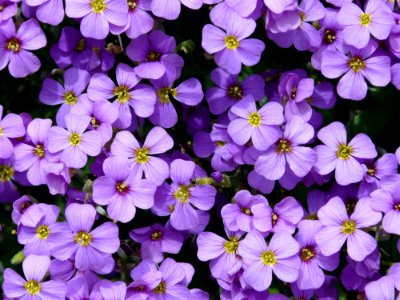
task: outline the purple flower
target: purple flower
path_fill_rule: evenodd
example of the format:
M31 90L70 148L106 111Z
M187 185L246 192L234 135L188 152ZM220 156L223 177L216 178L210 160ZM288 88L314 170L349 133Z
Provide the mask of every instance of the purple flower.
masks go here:
M361 10L359 6L352 2L348 2L343 5L340 10L337 17L340 24L344 26L343 31L343 38L346 43L359 49L366 47L370 39L370 34L378 40L385 40L389 35L394 22L391 9L383 2L379 0L370 0L366 3L364 11Z
M173 20L177 19L180 13L181 9L181 3L191 9L196 10L200 8L203 4L203 0L153 0L151 3L151 9L154 15L169 20Z
M380 87L385 86L389 83L391 78L390 69L390 57L379 54L374 54L378 44L374 41L371 41L367 46L362 49L358 50L354 48L350 48L350 52L348 56L341 52L333 50L327 50L322 54L321 71L324 76L331 79L344 75L339 81L337 88L337 92L342 98L356 100L361 100L365 98L368 89L365 78L372 84Z
M277 0L279 1L273 0L264 0L264 3L269 10L276 14L280 14L284 12L285 10L289 10L294 7L296 7L297 2L292 0Z
M114 282L107 280L100 280L94 285L92 291L90 295L90 298L94 299L103 300L125 300L126 292L126 285L124 282L120 281L114 281Z
M88 204L80 204L72 203L65 209L65 215L67 223L58 223L56 227L57 232L53 234L49 242L53 256L58 259L64 261L70 258L74 258L76 268L83 270L92 270L99 273L108 265L103 263L114 253L118 250L120 243L118 236L118 226L112 222L106 222L94 229L92 229L97 214L94 207Z
M57 124L60 126L65 127L66 123L65 116L70 113L73 106L80 101L87 86L90 79L90 75L87 71L75 68L69 68L64 74L64 88L60 83L53 79L49 78L45 79L39 97L41 102L48 105L55 105L62 104L57 113L56 118Z
M8 69L11 75L16 78L21 78L26 76L39 70L40 66L40 62L38 58L29 51L32 50L36 50L44 47L47 43L46 36L35 19L30 19L22 24L16 33L15 26L12 19L8 19L7 21L3 22L0 27L0 53L0 70L4 69L8 65Z
M216 68L211 73L211 80L218 86L207 89L205 96L209 106L211 113L219 115L223 113L238 101L243 99L245 96L250 95L257 101L261 100L264 96L264 86L265 84L263 78L258 75L248 75L243 81L239 82L238 76L233 75L221 68Z
M16 175L14 166L15 164L15 156L13 155L6 159L0 159L0 203L12 202L20 197L20 195L15 186L13 181L18 173Z
M103 164L103 168L105 176L100 177L93 183L93 199L95 203L102 205L107 205L107 211L112 219L125 223L130 221L134 218L136 211L136 207L143 209L148 209L152 207L154 202L154 196L156 185L152 181L140 178L137 172L132 171L130 162L128 158L116 156L106 159Z
M357 261L362 261L365 257L376 249L377 243L373 237L361 229L375 225L381 221L381 214L372 210L370 206L371 201L367 198L362 198L358 200L353 213L349 217L344 202L338 197L334 197L318 211L318 220L324 226L316 233L316 241L323 255L329 256L339 251L347 240L347 252L350 257Z
M155 204L152 210L155 214L160 216L171 215L170 221L172 226L178 230L195 230L201 223L201 211L209 211L213 206L215 201L216 189L208 184L192 185L192 179L195 179L195 163L191 161L187 161L180 159L176 159L170 163L170 176L172 180L172 185L163 184L159 187L156 193L155 200Z
M286 233L276 233L271 237L268 247L263 237L258 231L252 231L246 235L245 239L241 241L238 249L238 253L243 259L244 268L243 279L247 284L257 291L265 291L271 284L273 272L281 280L285 282L295 282L298 276L300 265L300 259L297 255L299 250L299 246L292 236Z
M156 263L160 263L164 258L163 253L168 253L175 254L179 253L184 241L183 235L169 226L164 227L160 224L154 224L154 225L142 228L133 229L129 232L129 236L135 241L141 244L141 259L151 259Z
M215 278L229 281L229 276L232 276L240 270L242 266L241 260L237 254L237 252L240 242L241 235L230 234L228 240L227 240L211 232L201 232L197 238L198 251L197 254L198 258L202 261L210 261L210 265L211 273Z
M59 25L64 18L64 6L62 0L23 0L22 3L22 11L27 17L26 11L32 11L33 13L39 21L52 25Z
M178 78L180 74L171 70L165 73L160 79L152 80L151 81L157 92L157 101L155 107L154 112L150 117L150 121L155 125L161 126L165 128L169 128L173 126L177 123L178 119L177 113L171 101L171 97L184 104L190 106L196 106L201 102L204 96L201 84L198 79L190 78L182 82L175 88L173 86L174 81Z
M66 126L67 130L57 126L51 128L48 135L48 149L50 153L54 153L61 152L61 161L65 163L68 167L75 168L81 168L85 166L87 162L87 155L96 156L100 153L102 140L100 134L94 131L84 132L88 127L91 121L90 117L73 114L68 114L65 118Z
M203 28L202 37L202 47L210 54L215 54L215 61L219 67L223 68L233 74L238 74L241 70L242 64L248 66L253 66L259 62L261 55L265 48L264 42L256 39L245 39L248 37L254 32L256 25L255 21L251 19L242 19L244 18L234 19L230 18L227 22L226 26L223 26L224 31L214 25L208 24Z
M139 143L135 137L129 131L122 131L117 134L111 146L111 154L118 157L131 158L130 161L132 165L131 169L133 173L137 174L139 178L142 178L144 172L145 177L159 185L163 183L165 179L169 177L169 165L162 159L152 155L165 153L172 148L174 143L173 140L163 128L159 127L154 127L149 132L142 146Z
M253 223L253 218L252 207L257 204L262 203L268 203L266 199L261 195L252 195L249 191L245 190L240 190L234 197L234 203L230 203L225 205L221 210L221 214L225 227L229 230L233 232L238 231L242 231L249 232L255 229Z
M136 115L144 118L148 117L153 113L156 100L156 95L153 89L149 86L145 84L140 84L141 78L135 73L134 69L125 64L120 63L117 67L116 74L118 86L112 80L104 74L100 73L93 74L88 87L88 96L93 101L103 101L109 99L116 98L112 105L118 108L119 116L116 125L121 128L126 128L130 126L132 122L132 116L130 107L132 107Z
M331 256L325 256L320 253L320 250L315 240L315 236L321 227L321 224L317 221L309 220L305 220L300 222L298 226L299 230L295 237L299 244L300 250L298 254L301 261L299 276L297 280L297 286L301 289L313 289L320 288L323 284L325 279L325 275L322 269L330 271L335 270L339 263L339 253Z
M259 111L256 106L256 103L252 97L249 96L232 106L230 111L233 115L233 119L228 126L228 132L234 142L240 145L244 145L251 139L252 142L255 148L260 151L265 150L270 146L279 138L280 132L279 128L274 125L281 125L283 122L283 109L280 104L273 102L266 103Z
M317 160L317 156L314 150L300 145L307 143L314 137L314 130L312 126L305 122L299 117L295 116L287 122L281 138L278 138L270 148L258 158L255 164L255 171L259 174L270 180L279 180L284 174L286 168L290 168L297 177L304 177L309 172Z
M39 299L48 299L61 300L65 299L67 289L65 283L59 280L53 280L42 282L48 270L50 263L49 256L30 255L24 259L22 266L25 278L23 278L13 270L8 268L4 272L4 278L3 289L5 296L12 298L23 299L30 299L34 300Z
M12 155L14 147L9 138L15 138L22 137L25 133L25 129L22 118L18 115L14 114L8 114L3 117L3 106L0 105L0 159L7 159Z
M371 200L371 208L376 211L384 213L382 224L383 228L386 232L395 234L400 235L400 184L396 184L391 190L378 189L374 191L370 194Z
M338 184L343 185L347 185L361 181L364 175L363 169L358 159L371 159L376 157L377 153L374 145L368 136L362 133L358 134L348 143L346 129L342 123L338 122L334 122L321 129L318 133L318 138L326 145L320 145L315 148L318 158L315 167L319 174L325 175L335 170L335 178Z
M0 11L0 23L3 21L5 21L11 18L17 14L18 8L17 3L14 2L9 0L0 0L0 7L2 7L2 9Z
M148 35L142 35L135 39L133 39L126 49L127 54L130 59L135 62L139 62L139 65L135 69L136 74L142 78L153 79L160 79L164 74L170 70L180 70L183 65L183 59L178 55L174 53L176 47L176 43L174 37L166 35L165 33L159 30L155 30Z
M395 283L393 279L389 276L384 276L378 280L369 282L365 287L365 293L368 300L394 300L395 298Z
M110 23L117 26L124 26L127 24L128 8L127 0L87 0L83 1L73 0L66 0L66 15L71 18L82 18L80 29L83 36L96 39L102 39L106 38L109 32Z

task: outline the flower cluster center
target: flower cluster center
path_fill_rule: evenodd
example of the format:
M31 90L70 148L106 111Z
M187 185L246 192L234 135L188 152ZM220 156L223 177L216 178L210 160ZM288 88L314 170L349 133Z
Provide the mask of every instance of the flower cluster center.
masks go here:
M77 133L76 132L72 133L69 137L69 141L72 146L78 146L81 142L81 136Z
M123 194L127 192L129 188L129 186L124 182L119 182L116 184L116 188L118 192L118 193Z
M400 211L400 201L398 204L397 202L394 206L394 208L396 211Z
M157 94L159 98L161 103L165 104L170 102L170 96L176 97L177 93L176 89L172 88L162 88L157 91Z
M277 263L277 259L274 252L271 250L266 250L268 251L263 251L261 255L261 259L263 263L264 264L268 266L273 266Z
M142 164L146 164L149 160L150 158L148 154L149 153L149 149L145 147L143 148L139 148L135 150L135 159L137 163Z
M40 158L44 158L45 154L44 146L42 144L38 144L35 148L34 151L34 155L38 156Z
M82 39L84 38L80 39L75 49L75 50L79 52L84 50L86 47L86 43L84 39Z
M257 112L253 112L249 114L248 120L249 124L253 126L253 127L257 127L260 126L261 122L261 115Z
M136 8L137 4L137 3L136 1L138 0L128 0L127 2L128 4L129 10L132 11Z
M228 95L235 100L239 100L243 98L243 93L242 88L238 85L233 85L235 86L231 86L228 91Z
M237 237L235 236L234 236L230 238L230 240L225 242L224 244L224 248L226 252L226 253L231 254L236 254L237 251L239 246L239 241Z
M342 223L342 233L349 235L353 234L356 230L356 224L354 220L347 220Z
M310 260L315 257L315 252L313 248L309 247L305 247L301 249L301 253L300 254L301 260L305 262Z
M190 194L190 192L189 187L185 185L181 185L175 192L174 195L175 199L180 201L182 204L186 204L188 201Z
M348 146L344 144L340 144L337 151L337 157L343 160L345 160L349 159L352 153L352 147Z
M28 294L33 295L37 295L41 290L41 288L40 283L35 280L30 280L25 283L24 282L24 287Z
M5 182L10 181L11 179L14 175L14 169L11 167L13 166L3 165L0 164L0 181Z
M280 140L278 144L276 149L279 154L281 154L285 152L288 153L291 151L290 142L286 140L282 140L284 139Z
M166 283L165 281L161 281L157 287L153 289L154 293L159 294L165 294L166 292L166 287L167 289Z
M275 225L277 223L278 219L278 215L276 213L272 212L272 225Z
M129 92L128 87L124 86L117 86L114 90L114 95L116 95L118 100L121 104L123 104L127 103L130 98L130 96Z
M153 51L152 51L148 53L147 57L147 61L151 62L155 62L160 60L161 56L161 54L157 52Z
M79 244L82 246L86 247L90 244L92 240L92 235L89 233L84 231L80 231L75 235L74 239L75 243Z
M64 102L69 105L74 105L78 100L78 99L74 92L72 91L67 91L63 96Z
M241 209L240 209L242 213L243 213L250 216L252 215L252 213L250 209L245 207L241 207Z
M9 40L6 45L8 51L13 51L11 52L17 53L19 52L21 48L21 44L19 40L15 38L13 38Z
M93 116L91 118L91 123L90 123L92 127L92 128L96 129L100 126L100 122Z
M92 8L93 12L97 14L102 13L105 11L106 7L105 1L103 0L92 0L90 4Z
M324 35L324 39L325 43L330 44L331 44L335 41L336 37L336 33L332 31L327 29L326 31L325 29Z
M228 36L227 35L224 39L226 47L230 50L234 50L238 48L240 43L236 37L232 35Z
M365 63L360 59L362 58L356 57L352 57L348 62L348 66L356 73L357 73L364 69L365 67Z
M156 241L162 239L163 235L164 234L160 231L154 231L151 235L151 240Z
M48 226L46 225L41 225L36 229L36 233L39 238L43 240L46 240L50 233L50 230Z
M360 19L361 25L366 27L367 26L371 23L371 15L368 13L363 13L362 15L361 13Z

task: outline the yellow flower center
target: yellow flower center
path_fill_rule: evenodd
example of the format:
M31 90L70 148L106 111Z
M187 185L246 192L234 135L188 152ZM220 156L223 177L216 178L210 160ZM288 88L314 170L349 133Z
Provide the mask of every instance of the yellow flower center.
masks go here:
M152 51L148 53L147 57L147 61L153 62L158 61L160 60L161 54L157 52Z
M92 128L96 129L100 126L100 122L93 116L91 118L91 124Z
M165 282L163 281L161 281L159 285L157 287L153 289L154 293L159 294L164 294L166 293L166 289L167 287Z
M400 211L400 203L396 203L394 206L394 208L396 211Z
M0 138L3 134L3 129L4 128L0 127Z
M253 126L253 127L257 127L260 126L261 122L261 115L257 112L253 112L249 114L248 120L249 124Z
M239 210L241 210L241 212L247 215L251 216L252 214L251 210L245 207L243 207Z
M226 36L224 39L226 47L230 50L234 50L238 48L240 43L239 43L238 39L234 36Z
M21 47L20 41L15 38L10 39L7 43L7 50L11 51L15 53L19 52L20 50L20 45Z
M349 235L353 234L356 230L356 225L355 221L351 220L347 220L342 223L342 233Z
M222 147L227 144L226 142L218 141L215 142L215 143L217 147Z
M368 13L362 13L360 17L360 21L362 26L367 27L371 22L371 15Z
M77 133L76 132L72 133L69 137L69 141L72 146L77 146L79 145L81 141L81 136Z
M46 240L50 233L49 227L46 225L41 225L36 229L36 233L39 238L43 240Z
M94 13L98 14L104 12L106 8L106 5L104 0L92 0L90 4Z
M281 154L285 152L288 153L291 151L290 142L286 140L280 140L278 144L276 149L279 154Z
M159 240L163 237L163 233L160 231L156 231L152 233L151 236L151 240L155 241L158 240Z
M346 160L351 157L352 151L353 151L351 147L344 144L340 144L336 153L338 158L343 159L341 160Z
M228 91L228 95L235 100L239 100L243 98L243 92L240 86L231 86Z
M230 240L225 242L224 245L225 252L229 254L236 254L237 250L239 246L239 241L237 237L235 236L234 236L230 238Z
M170 102L170 96L176 97L177 94L176 89L172 88L162 88L157 91L157 94L159 98L161 103L165 104L169 102Z
M305 262L310 260L315 257L315 253L314 249L305 247L301 249L301 255L300 253L301 260Z
M69 91L65 93L63 97L65 103L69 105L74 105L78 100L77 96L71 91Z
M302 12L299 13L301 21L304 22L306 17L304 13L305 12L300 11Z
M318 220L318 215L315 213L311 213L313 214L309 214L306 218L308 220Z
M120 182L116 184L116 188L118 192L118 193L123 194L127 192L129 188L129 186L124 182Z
M14 170L12 166L5 165L1 165L0 163L0 181L5 182L10 181L11 179L14 175Z
M170 205L168 209L171 214L174 210L175 205Z
M92 239L92 237L90 233L82 231L80 231L75 235L74 239L75 243L79 244L82 246L86 247L91 243Z
M138 0L128 0L127 2L128 4L129 10L133 11L135 9L137 5L136 1Z
M141 164L145 164L149 161L150 157L148 156L149 150L148 148L139 148L135 150L135 159L137 163Z
M324 36L324 40L327 44L331 44L335 41L336 37L335 32L331 31L327 29L326 31L325 29Z
M123 104L127 103L130 98L130 96L129 92L128 87L124 86L117 86L114 90L114 95L116 95L118 100L121 104Z
M362 58L357 57L353 57L348 61L348 65L353 71L357 73L364 69L365 67L365 63L360 59Z
M275 225L277 223L278 219L278 215L273 212L272 213L272 225Z
M30 280L26 282L25 281L24 286L25 290L31 295L36 295L40 293L41 289L40 283L35 280Z
M36 146L34 150L34 155L38 156L40 158L44 158L45 155L44 146L40 144Z
M292 91L290 97L291 99L295 99L297 92L297 87L296 86L292 88Z
M79 51L83 51L86 47L86 44L84 39L83 38L79 40L78 44L75 49L75 50L81 52Z
M376 171L374 168L375 167L368 167L368 168L367 172L369 176L374 176Z
M182 204L186 204L188 201L190 195L190 191L188 186L184 185L181 185L174 193L174 195L175 199L180 201Z
M277 263L277 259L274 252L271 250L267 250L269 251L263 251L261 255L261 259L264 264L269 266L273 266Z

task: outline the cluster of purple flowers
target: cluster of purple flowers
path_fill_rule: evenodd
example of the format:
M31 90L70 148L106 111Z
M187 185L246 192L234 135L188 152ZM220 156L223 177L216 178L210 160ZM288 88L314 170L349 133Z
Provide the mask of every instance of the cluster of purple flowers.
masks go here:
M400 292L400 263L391 260L387 273L382 275L380 243L391 236L394 241L400 233L400 147L396 154L379 151L368 135L361 133L350 135L342 122L324 122L323 111L336 106L336 92L343 99L363 100L368 92L367 82L380 88L391 83L400 89L400 18L392 2L369 0L363 5L341 0L329 0L329 9L317 0L180 0L65 0L40 0L0 0L0 70L8 67L11 77L22 78L38 71L41 65L39 58L30 51L46 47L47 40L40 24L60 25L66 15L80 25L62 27L58 41L47 48L59 71L46 76L37 96L42 104L57 107L55 118L33 118L27 114L7 113L0 104L0 203L12 203L12 218L16 228L16 237L23 250L23 277L8 267L4 272L3 291L6 299L94 299L98 300L169 299L210 299L208 292L189 285L196 271L192 264L171 258L187 244L201 262L209 262L210 276L220 285L220 299L290 299L283 292L270 289L276 279L287 285L296 299L338 299L338 280L346 290L365 294L367 300L393 300ZM183 76L185 61L178 53L176 39L162 31L161 20L176 20L181 13L181 3L193 11L210 4L210 22L203 27L201 46L216 65L208 84ZM265 37L284 48L294 46L298 51L311 51L311 63L327 80L317 81L305 69L273 70L259 74L242 71L259 63L265 49L264 41L252 37L259 19L265 20ZM19 187L32 187L45 185L51 195L60 195L65 201L61 207L21 194ZM124 60L115 57L106 44L110 35L126 35L130 40ZM307 201L290 192L300 185L307 188ZM135 223L139 213L151 215L152 225ZM186 144L182 145L175 128L183 124ZM208 225L220 222L220 232ZM119 231L127 226L131 229L125 236ZM127 265L127 251L135 260ZM336 87L329 79L340 78ZM18 13L19 7L26 22Z

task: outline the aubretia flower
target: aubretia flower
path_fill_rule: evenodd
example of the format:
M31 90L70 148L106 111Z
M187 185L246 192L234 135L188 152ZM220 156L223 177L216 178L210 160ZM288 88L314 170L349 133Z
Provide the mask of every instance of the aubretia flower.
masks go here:
M13 155L7 159L0 159L0 203L8 202L12 202L17 199L20 195L15 186L13 182L16 174L14 165L15 163L15 156Z
M67 289L65 283L59 280L53 280L42 282L48 270L50 263L50 258L46 256L30 255L24 259L22 266L25 278L23 278L13 270L8 268L4 272L4 278L3 289L5 296L18 299L30 299L34 300L45 299L63 300L65 297Z
M238 76L233 75L221 68L217 68L211 72L211 79L217 86L207 89L205 96L212 114L221 114L238 101L242 100L245 96L250 95L257 101L261 100L264 96L264 86L265 84L263 78L258 75L253 74L246 77L243 81L239 82Z
M148 209L152 207L154 202L154 196L156 185L149 180L140 178L136 171L131 171L131 164L128 158L116 156L106 159L103 164L103 168L105 176L100 177L93 183L93 200L98 204L103 205L107 205L107 211L112 219L125 223L130 221L134 218L136 211L136 207L144 209Z
M206 261L210 260L210 264L211 274L218 279L229 280L229 276L231 276L238 272L242 266L241 260L237 254L237 252L240 242L241 235L229 234L229 239L227 240L211 232L201 232L197 238L198 251L197 254L198 258L202 261Z
M251 139L252 142L255 148L260 151L265 150L279 138L280 132L279 128L275 125L281 125L283 122L283 109L280 104L273 102L266 103L259 111L256 106L256 103L252 97L249 96L232 106L230 111L233 115L233 119L228 126L228 132L234 142L240 145L244 145Z
M48 139L49 142L48 149L50 153L56 153L61 151L61 161L66 163L67 166L73 168L81 168L87 164L87 155L96 156L100 153L102 140L100 134L93 131L85 132L91 121L90 117L73 114L68 114L65 118L67 130L57 126L53 127L49 130Z
M243 280L250 286L257 291L262 291L268 289L271 284L273 272L281 280L285 282L294 282L298 277L300 265L300 260L297 254L299 250L298 243L288 233L276 233L271 237L268 247L263 237L258 231L252 231L239 243L238 254L242 257L244 266Z
M203 29L202 36L202 47L210 54L215 54L215 61L219 67L223 68L233 74L238 74L241 69L241 65L252 66L258 63L265 46L262 41L255 39L245 39L248 37L254 32L256 25L255 21L251 19L232 19L231 17L223 28L226 32L215 26L208 23Z
M112 222L106 222L94 229L92 229L97 214L95 208L88 204L80 204L72 203L65 209L65 215L67 223L57 223L57 231L53 236L50 242L50 246L52 250L52 255L56 258L63 261L74 257L76 268L83 270L92 270L100 273L103 268L108 267L103 262L119 249L120 243L118 236L118 226Z
M179 253L184 241L183 235L169 226L164 227L160 224L154 224L154 225L142 228L133 229L129 232L129 236L136 242L141 243L141 255L142 259L151 259L157 263L161 262L164 258L163 253L168 253L175 254Z
M310 171L317 159L317 155L313 149L299 145L307 143L314 137L314 130L312 126L307 123L300 117L295 116L287 122L281 138L278 138L270 148L258 158L255 164L255 171L270 180L279 180L284 174L286 168L290 168L296 176L303 177Z
M180 13L181 9L181 3L191 9L195 10L200 8L203 4L203 0L153 0L151 4L151 9L154 15L169 20L173 20L177 19Z
M374 191L370 194L371 200L371 208L376 211L383 212L384 216L382 222L383 228L386 232L395 234L400 235L400 182L390 190L378 189Z
M163 184L158 189L155 198L155 204L152 210L155 214L162 216L171 214L170 222L173 227L178 230L192 230L197 228L201 222L201 216L199 211L209 211L213 206L215 201L216 189L210 185L207 184L193 185L191 181L194 177L195 167L195 163L191 161L187 161L180 159L176 159L170 163L170 176L172 180L172 185Z
M5 21L11 18L17 14L18 8L17 3L14 2L9 0L0 0L0 7L2 7L2 9L0 9L0 22Z
M140 178L142 178L144 172L145 177L159 185L169 176L169 165L163 160L152 155L164 153L171 149L174 144L173 140L163 128L159 127L154 127L148 134L142 146L139 143L135 137L129 131L122 131L117 134L111 146L111 151L112 155L122 157L131 158L130 162L132 163L132 172L136 174Z
M393 279L389 276L384 276L378 280L369 282L365 287L365 293L368 300L394 300L395 298L395 283Z
M64 18L64 6L62 0L23 0L22 3L22 11L24 15L28 16L30 14L26 14L26 5L30 9L35 11L36 18L40 21L54 26L60 24Z
M324 226L316 233L316 240L317 244L320 248L323 255L328 256L338 252L347 240L347 252L350 257L357 261L362 261L365 257L376 249L377 243L373 237L361 229L375 225L381 221L381 214L372 210L370 207L371 200L367 198L363 198L359 199L352 214L349 217L344 202L338 197L334 197L318 211L318 220Z
M4 106L0 105L0 159L4 159L8 158L12 155L14 147L9 138L15 138L22 137L25 133L25 129L22 118L15 114L8 114L3 117L3 107Z
M377 48L377 43L371 41L367 46L359 50L350 47L350 52L348 56L341 52L333 50L327 50L322 54L321 71L324 76L331 79L344 75L339 81L337 88L337 92L342 98L354 100L361 100L365 98L368 88L364 78L366 78L372 85L381 87L385 86L389 83L391 78L390 67L390 58L387 56L374 53Z
M118 86L112 80L104 74L100 73L94 74L90 80L88 91L89 98L93 101L102 101L108 99L116 98L113 104L119 111L119 115L117 123L118 127L122 128L126 128L130 126L132 121L132 115L130 109L132 107L136 115L143 118L148 117L153 113L156 100L156 95L154 91L150 86L140 83L141 78L137 75L133 68L121 63L117 67L116 74Z
M71 18L82 18L80 29L83 36L96 39L102 39L106 38L109 32L109 27L111 23L117 26L125 26L127 23L128 5L126 0L87 0L83 1L73 0L66 0L66 15Z
M55 105L62 104L57 113L56 118L57 124L60 126L65 127L66 123L65 118L68 113L70 113L73 106L80 101L83 92L86 88L90 79L90 75L87 71L76 68L69 68L64 74L64 86L55 80L50 78L45 79L43 83L42 89L39 95L39 98L42 103L49 105Z
M38 58L29 51L32 50L36 50L44 47L47 43L46 36L35 19L30 19L22 24L17 31L12 19L2 22L0 29L0 55L0 70L4 69L8 65L8 69L11 75L16 78L21 78L26 76L39 70L40 66L40 62Z
M126 49L127 54L130 59L135 62L139 62L139 65L135 69L136 74L142 78L153 79L158 79L170 70L179 70L179 73L183 65L183 61L181 57L174 53L176 47L176 43L174 37L166 35L165 33L159 30L155 30L148 35L142 35L135 39L133 39Z
M351 2L346 2L341 8L337 17L340 24L344 26L343 33L343 38L346 43L359 49L363 48L368 44L371 35L379 40L385 40L389 35L394 22L391 9L386 4L380 0L370 0L366 3L364 11L361 10L359 6Z
M360 182L364 175L364 171L358 159L371 159L376 157L377 153L374 145L368 136L362 133L358 134L348 143L346 129L342 123L338 122L334 122L321 129L318 133L318 138L326 145L320 145L315 148L318 158L315 167L319 174L325 175L335 170L335 177L338 184L343 185L347 185L353 183Z

